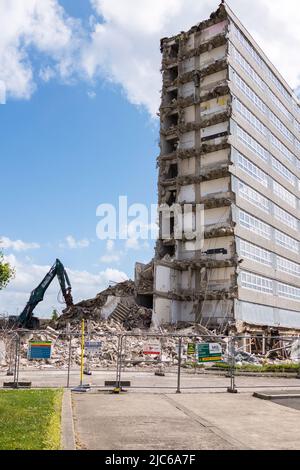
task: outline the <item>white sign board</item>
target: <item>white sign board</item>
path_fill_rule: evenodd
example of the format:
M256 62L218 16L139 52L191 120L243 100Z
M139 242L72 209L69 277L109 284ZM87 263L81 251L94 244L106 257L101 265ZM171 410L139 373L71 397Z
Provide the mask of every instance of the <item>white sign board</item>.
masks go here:
M85 349L87 353L93 354L100 353L102 345L102 342L98 341L85 341Z
M209 343L209 353L212 354L222 354L222 348L220 344L216 343Z
M160 343L156 342L150 342L144 344L143 353L146 355L152 355L157 356L161 354L161 347Z

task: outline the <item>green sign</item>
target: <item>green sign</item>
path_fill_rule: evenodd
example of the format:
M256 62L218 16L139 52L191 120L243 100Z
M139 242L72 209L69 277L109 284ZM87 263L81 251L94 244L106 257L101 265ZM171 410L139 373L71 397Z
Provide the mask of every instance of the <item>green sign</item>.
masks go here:
M220 344L216 343L199 343L201 344L197 344L197 348L198 362L202 363L205 362L218 362L222 361L222 348Z
M195 355L196 351L196 344L194 343L188 343L187 348L187 355Z

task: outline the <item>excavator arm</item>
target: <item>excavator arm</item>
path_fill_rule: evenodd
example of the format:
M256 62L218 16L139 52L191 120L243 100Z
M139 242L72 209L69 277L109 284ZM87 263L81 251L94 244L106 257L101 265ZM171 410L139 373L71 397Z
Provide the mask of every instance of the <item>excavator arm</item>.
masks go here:
M43 299L46 291L52 282L55 277L57 276L67 307L74 305L71 293L71 286L69 278L65 269L61 261L57 259L55 263L39 285L31 292L30 298L27 304L22 312L17 319L16 322L18 326L31 329L37 328L39 326L39 322L37 318L33 317L33 313L35 308Z

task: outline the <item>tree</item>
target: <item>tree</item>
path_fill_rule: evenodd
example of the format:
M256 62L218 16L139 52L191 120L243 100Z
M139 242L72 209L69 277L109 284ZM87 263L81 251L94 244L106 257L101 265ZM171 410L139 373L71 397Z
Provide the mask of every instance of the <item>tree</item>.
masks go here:
M15 271L10 265L10 264L4 261L4 257L2 252L0 250L0 290L1 290L6 287L10 280L14 277L15 273Z
M57 311L55 308L52 313L52 315L51 320L55 321L57 320L59 316Z

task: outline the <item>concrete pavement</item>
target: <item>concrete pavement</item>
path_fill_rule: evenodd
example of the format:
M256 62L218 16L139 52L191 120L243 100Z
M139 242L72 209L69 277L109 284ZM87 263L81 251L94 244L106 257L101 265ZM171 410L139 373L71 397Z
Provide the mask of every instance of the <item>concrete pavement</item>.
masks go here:
M167 394L130 393L119 395L91 392L87 394L72 394L76 438L79 448L109 450L161 450L248 449L300 449L300 411L281 406L271 402L255 398L249 393L234 395L225 393Z

